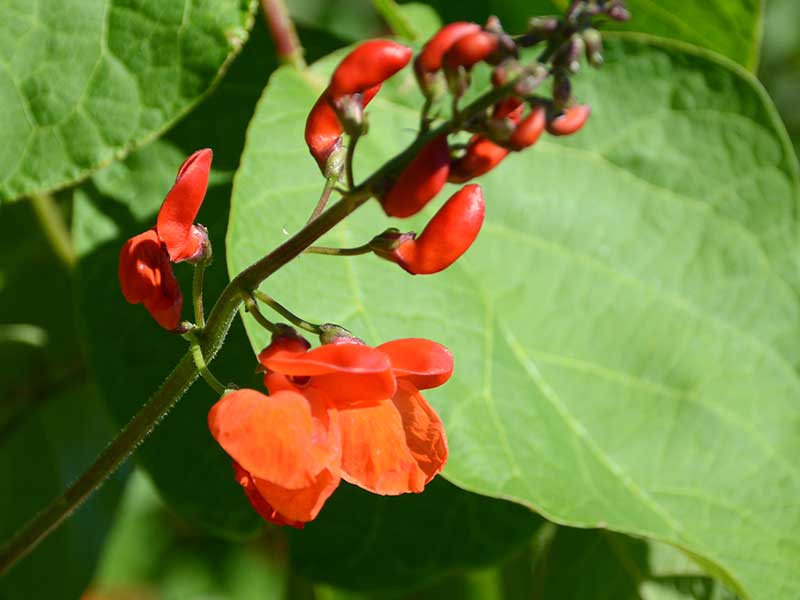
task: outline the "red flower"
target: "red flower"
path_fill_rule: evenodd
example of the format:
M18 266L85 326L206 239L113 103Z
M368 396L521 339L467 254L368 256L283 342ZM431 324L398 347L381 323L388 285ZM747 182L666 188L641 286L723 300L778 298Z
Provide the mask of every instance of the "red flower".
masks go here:
M424 339L401 339L372 348L350 337L311 350L301 337L277 337L259 356L270 397L253 390L237 390L221 398L209 413L209 430L234 461L235 474L254 508L270 522L298 527L315 518L341 478L377 494L390 495L420 491L442 469L447 459L447 444L442 422L418 390L442 385L452 374L453 358L445 347Z
M193 223L206 192L212 155L211 149L203 149L192 154L180 167L175 183L162 204L155 227L128 240L121 249L118 271L122 293L127 301L133 304L142 303L160 325L166 329L173 330L179 325L182 305L182 295L170 263L198 258L204 251L207 235L204 228Z
M323 173L327 175L326 165L328 160L341 145L343 128L333 106L345 97L356 104L363 110L379 91L382 83L403 68L411 58L412 52L409 48L388 40L370 40L359 45L344 58L335 69L328 87L319 98L310 112L306 122L305 139L310 152Z
M437 195L447 181L450 162L450 152L446 134L430 140L398 177L396 182L380 199L384 212L389 216L404 218L412 216L418 212L432 199Z
M452 183L462 183L491 171L509 154L509 150L480 135L475 135L470 140L464 155L451 163L448 181Z
M582 128L588 119L591 113L591 107L588 105L575 105L566 109L561 115L557 116L547 123L547 131L551 134L557 136L561 136L573 134Z
M450 266L469 248L476 238L484 221L485 205L480 186L471 183L454 194L433 217L418 237L405 240L389 252L379 252L379 255L398 264L411 274L431 274L439 272Z

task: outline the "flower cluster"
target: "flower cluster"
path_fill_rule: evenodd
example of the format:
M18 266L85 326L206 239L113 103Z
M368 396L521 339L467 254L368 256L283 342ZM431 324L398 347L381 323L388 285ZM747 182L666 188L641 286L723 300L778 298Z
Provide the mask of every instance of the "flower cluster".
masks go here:
M182 307L182 294L170 264L185 261L193 262L205 258L208 248L208 236L205 228L194 221L205 196L213 153L210 149L203 149L192 154L179 168L175 184L168 193L159 211L156 226L131 238L124 244L120 253L118 272L122 292L126 300L133 304L142 303L159 325L169 330L174 330L179 326Z
M491 19L485 27L470 22L457 22L444 26L428 41L413 63L415 76L429 108L447 89L457 101L469 86L471 69L481 61L493 65L492 82L495 87L510 86L508 95L494 104L487 113L464 124L462 128L474 134L462 149L452 149L448 137L459 130L431 136L400 172L389 173L375 192L387 217L404 218L417 214L439 193L446 183L465 183L492 170L511 152L519 152L534 145L545 130L554 135L573 134L584 125L590 114L589 106L574 103L569 92L558 100L548 101L531 94L547 72L526 70L519 65L517 43L503 31L496 19ZM385 80L394 75L410 61L411 50L391 41L373 40L357 46L335 68L329 85L314 105L306 122L305 137L310 152L326 176L336 178L342 172L346 150L343 143L345 132L356 138L366 131L364 110ZM415 233L390 229L374 238L368 246L376 255L396 263L411 274L432 274L447 268L469 248L479 233L485 214L484 200L480 187L471 184L450 197L418 238ZM560 64L574 62L574 44L570 41L561 52ZM549 32L536 33L538 42L555 32L551 27ZM561 75L560 90L569 80Z
M211 409L208 419L212 435L233 460L235 475L255 510L270 523L300 527L315 517L342 479L377 494L390 495L420 491L442 469L447 458L447 440L439 417L418 390L445 384L453 369L453 357L445 347L424 339L399 339L373 348L352 337L340 337L312 350L305 339L284 330L259 355L269 396L248 388L225 394Z

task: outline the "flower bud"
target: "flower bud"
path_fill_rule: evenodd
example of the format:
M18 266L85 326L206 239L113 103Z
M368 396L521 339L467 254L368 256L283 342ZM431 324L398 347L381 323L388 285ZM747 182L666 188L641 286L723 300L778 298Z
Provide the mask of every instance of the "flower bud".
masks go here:
M190 233L192 240L192 246L196 248L195 252L184 259L187 262L191 264L206 263L210 261L212 254L212 249L207 228L199 223L194 223L191 228Z
M340 174L344 163L344 154L341 141L344 130L335 111L332 107L328 89L320 97L312 108L306 121L305 138L309 151L316 161L320 169L327 178ZM363 104L362 111L377 94L381 86L379 84L365 90L362 94L354 94L347 97L353 103Z
M583 39L580 35L574 34L567 43L565 43L553 58L554 64L562 67L572 73L577 73L580 69L580 57L583 53L585 47Z
M420 211L441 189L447 181L449 170L450 155L446 134L432 139L417 155L399 176L394 184L381 198L381 204L385 213L389 216L403 218L411 216Z
M599 31L593 28L588 28L583 33L583 39L585 43L587 60L593 67L598 68L603 65L603 59L602 52L603 48L602 37Z
M489 59L498 48L500 44L500 38L495 34L480 30L462 37L456 41L443 57L443 64L446 70L455 71L459 66L469 71L476 63Z
M622 1L614 2L611 6L607 8L607 13L610 18L619 22L623 22L627 21L631 18L631 14L627 9Z
M450 266L469 248L476 238L484 221L485 205L480 186L474 184L466 186L454 194L442 207L430 221L419 237L401 242L391 254L381 256L395 262L411 274L431 274L439 272Z
M311 154L322 171L326 172L326 163L333 152L341 147L342 127L335 112L328 102L325 94L323 93L312 108L307 118L305 130L305 140Z
M472 137L463 156L451 163L448 181L452 183L462 183L491 171L508 155L509 150L496 144L484 137L476 135Z
M365 133L364 107L362 103L361 94L339 96L333 101L333 105L340 124L346 133L351 136L357 136Z
M412 54L412 49L388 40L370 40L361 44L347 55L334 70L328 90L331 98L336 99L342 96L364 92L369 89L382 83L403 68L410 61Z
M534 17L529 21L528 28L528 33L532 34L541 40L548 40L558 29L560 24L558 19L554 17Z
M512 150L516 151L520 151L533 145L538 140L545 128L546 124L546 110L544 106L534 106L529 115L522 120L511 135L506 145Z
M482 29L478 24L467 22L454 22L443 27L427 42L418 56L415 60L414 64L415 72L428 73L433 73L441 70L443 56L458 40L467 35L478 32Z
M569 135L574 133L581 129L588 119L591 113L591 107L588 105L575 105L568 108L560 115L550 120L547 124L547 131L551 134L557 136Z

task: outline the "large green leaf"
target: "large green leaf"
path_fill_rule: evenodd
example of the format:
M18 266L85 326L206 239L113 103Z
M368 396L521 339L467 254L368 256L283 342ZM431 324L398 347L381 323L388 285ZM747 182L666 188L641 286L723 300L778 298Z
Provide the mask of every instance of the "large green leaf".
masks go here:
M67 0L11 0L0 3L0 159L0 201L59 188L79 180L166 129L201 99L246 39L256 5L255 0L92 0L80 3Z
M736 65L675 44L631 37L610 41L607 67L576 80L576 93L595 108L590 124L574 139L541 141L534 150L514 156L482 181L488 204L486 224L474 248L445 274L414 278L375 257L335 258L309 254L283 270L264 285L268 291L308 320L339 322L372 343L403 336L430 336L452 348L457 359L454 380L426 394L444 417L452 452L445 476L466 489L518 501L561 523L608 528L668 542L697 556L751 598L795 598L800 592L799 504L800 384L795 367L800 359L800 313L798 309L797 166L784 131L760 85ZM307 78L285 68L274 75L249 130L246 150L236 178L228 240L229 271L234 274L303 225L315 202L322 181L303 144L304 117L318 94ZM369 135L360 145L355 169L361 178L413 139L416 115L390 96L401 90L415 94L406 72L407 85L385 90L371 106ZM376 205L367 205L327 238L329 245L359 245L389 224ZM255 350L267 343L265 332L246 322ZM422 218L392 225L414 228Z

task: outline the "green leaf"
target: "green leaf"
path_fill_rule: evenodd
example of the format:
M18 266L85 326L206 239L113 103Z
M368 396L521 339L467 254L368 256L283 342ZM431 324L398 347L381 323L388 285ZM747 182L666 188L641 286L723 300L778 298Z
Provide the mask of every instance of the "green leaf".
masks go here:
M44 0L34 3L18 0L0 4L0 103L3 126L0 136L0 201L55 189L73 183L159 134L188 112L208 91L244 43L254 19L255 0L194 1L158 0L100 0L77 3L64 0Z
M731 63L677 44L628 37L609 41L607 67L576 79L576 94L593 105L594 115L580 135L561 140L545 137L533 150L513 156L482 181L488 205L486 223L477 243L454 267L439 275L413 278L375 257L302 256L263 285L268 292L309 321L338 322L373 344L397 337L427 336L448 345L456 356L455 376L444 388L425 392L445 420L452 452L445 476L465 489L521 502L560 523L616 530L671 543L692 553L751 597L789 600L800 594L800 548L793 533L800 527L800 472L798 465L800 322L797 223L798 178L796 161L770 101L754 79ZM303 143L304 117L319 93L306 79L285 68L274 75L248 132L248 144L235 180L228 247L229 272L235 274L304 225L323 183ZM370 106L370 134L360 144L355 167L359 180L413 140L418 115L392 96L401 89L419 102L407 71L393 91L389 86ZM377 206L370 203L324 240L332 246L358 246L390 224L417 231L434 210L408 222L389 223ZM267 336L249 320L245 322L255 350L264 347Z
M525 507L463 491L439 477L428 485L424 493L387 497L378 496L347 484L340 485L318 517L301 531L288 531L293 566L303 577L355 590L405 590L418 588L455 571L497 562L530 539L543 521Z

